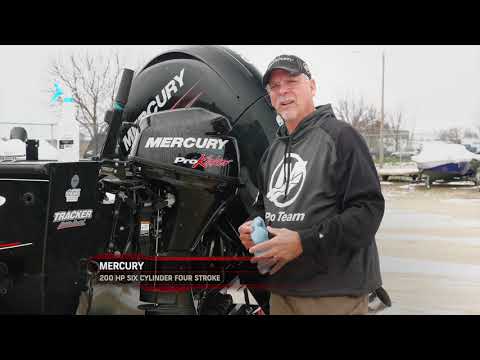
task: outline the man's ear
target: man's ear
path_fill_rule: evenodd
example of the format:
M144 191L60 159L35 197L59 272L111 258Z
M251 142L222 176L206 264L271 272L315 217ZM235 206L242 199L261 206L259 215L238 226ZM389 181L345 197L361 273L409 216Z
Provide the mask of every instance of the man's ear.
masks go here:
M315 80L313 79L311 79L310 82L311 90L314 97L316 96L317 89Z

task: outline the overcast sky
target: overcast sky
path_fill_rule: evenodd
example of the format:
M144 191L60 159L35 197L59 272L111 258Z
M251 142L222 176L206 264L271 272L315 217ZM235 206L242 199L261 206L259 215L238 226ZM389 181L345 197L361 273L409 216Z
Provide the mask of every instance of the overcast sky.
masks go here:
M331 45L305 46L232 45L228 46L245 57L263 73L274 56L287 53L299 56L307 62L318 85L317 104L334 103L347 96L358 98L362 97L366 103L375 104L380 110L381 96L381 55L384 50L386 58L385 75L385 111L390 112L403 111L406 121L406 130L422 131L455 127L471 127L480 126L480 46L335 46ZM53 86L47 70L50 59L75 51L86 49L107 54L115 48L120 49L128 67L135 69L146 61L172 46L0 46L0 122L49 122L56 121L55 115L49 106L50 96L45 90ZM10 126L1 125L0 136L8 136Z

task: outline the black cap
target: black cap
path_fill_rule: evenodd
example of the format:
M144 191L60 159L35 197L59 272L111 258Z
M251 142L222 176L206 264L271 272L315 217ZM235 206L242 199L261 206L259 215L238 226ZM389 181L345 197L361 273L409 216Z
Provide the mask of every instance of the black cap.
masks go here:
M309 69L305 61L294 55L280 55L275 58L269 65L263 77L263 86L266 87L271 75L272 71L276 69L281 69L285 70L294 75L305 74L311 80L311 74Z

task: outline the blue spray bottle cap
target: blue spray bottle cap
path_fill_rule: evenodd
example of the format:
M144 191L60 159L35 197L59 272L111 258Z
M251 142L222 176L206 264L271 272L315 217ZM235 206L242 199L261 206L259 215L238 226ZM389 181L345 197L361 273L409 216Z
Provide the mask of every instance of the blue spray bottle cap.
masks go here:
M268 240L268 233L264 220L260 217L256 217L252 222L252 231L251 236L252 240L255 244L259 244L260 243Z

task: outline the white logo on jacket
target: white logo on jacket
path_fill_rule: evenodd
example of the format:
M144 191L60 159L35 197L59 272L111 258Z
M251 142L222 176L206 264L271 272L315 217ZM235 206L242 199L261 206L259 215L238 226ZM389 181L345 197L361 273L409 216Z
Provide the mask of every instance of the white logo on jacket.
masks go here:
M290 166L290 173L287 192L287 196L285 198L285 192L287 185L287 181L285 181L285 175L284 171L287 171L287 167L284 168L284 159L281 160L274 170L270 178L268 190L266 197L278 207L282 208L290 205L295 202L303 187L306 177L306 166L308 162L303 160L297 153L291 153L287 155L287 159L290 158L289 164L287 166Z

